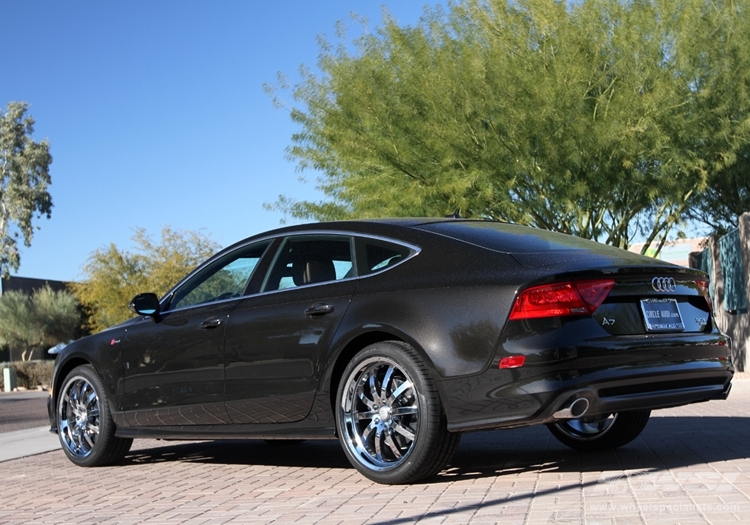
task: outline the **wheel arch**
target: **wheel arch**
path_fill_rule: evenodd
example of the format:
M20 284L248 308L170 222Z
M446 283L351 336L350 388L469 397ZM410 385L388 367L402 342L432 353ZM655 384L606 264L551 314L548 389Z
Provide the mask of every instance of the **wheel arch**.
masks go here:
M347 365L356 354L373 344L385 341L393 341L407 344L417 352L426 365L436 384L440 385L434 366L426 352L413 340L404 334L399 334L396 330L381 329L369 331L359 334L347 342L337 356L327 382L329 399L332 414L335 418L336 396L339 382ZM438 390L441 390L439 385Z
M53 400L56 407L57 397L62 386L63 381L72 370L80 366L88 365L93 367L91 361L79 356L73 356L62 364L60 366L54 379L53 390Z

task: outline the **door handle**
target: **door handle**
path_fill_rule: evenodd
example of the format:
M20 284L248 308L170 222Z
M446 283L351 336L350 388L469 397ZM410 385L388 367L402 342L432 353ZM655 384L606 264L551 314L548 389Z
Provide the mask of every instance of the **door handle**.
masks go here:
M205 330L211 330L216 328L220 326L222 323L221 319L214 318L203 321L200 325L200 327Z
M313 316L318 315L324 315L330 313L334 311L334 306L329 304L323 303L320 303L312 305L305 310L305 314Z

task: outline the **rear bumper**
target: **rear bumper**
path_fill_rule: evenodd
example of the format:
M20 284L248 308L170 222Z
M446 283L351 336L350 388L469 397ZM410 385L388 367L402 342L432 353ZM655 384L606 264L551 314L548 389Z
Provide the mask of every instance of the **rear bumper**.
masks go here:
M731 389L731 371L712 375L700 374L682 374L652 375L647 378L571 384L567 382L542 381L550 390L524 393L524 387L507 389L504 396L501 392L495 392L496 400L485 403L480 407L475 403L467 403L462 411L454 411L448 422L448 430L458 432L486 429L509 428L550 423L565 418L554 415L577 399L585 398L589 405L584 415L589 416L632 410L666 408L707 401L726 399Z
M548 423L571 416L560 412L576 399L585 398L578 406L586 406L585 416L641 409L659 409L718 399L725 399L729 393L734 372L725 338L720 333L673 336L668 335L648 338L614 337L585 341L537 336L530 345L528 341L517 341L500 348L492 365L480 375L442 380L441 385L449 430L456 432L498 428L508 428ZM526 355L525 365L515 369L498 369L498 363L505 355Z

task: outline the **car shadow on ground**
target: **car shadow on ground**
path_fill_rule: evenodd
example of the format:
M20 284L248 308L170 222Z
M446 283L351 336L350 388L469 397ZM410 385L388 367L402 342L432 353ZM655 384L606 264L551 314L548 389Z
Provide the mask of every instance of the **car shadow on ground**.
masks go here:
M146 448L140 448L131 451L126 457L122 464L156 463L172 461L235 465L257 465L291 467L336 468L349 468L350 466L337 440L332 439L285 443L281 441L270 443L260 440L224 440L193 442L180 442L172 444L168 441L143 441L135 440L134 444L147 443L154 444Z
M450 465L430 482L446 482L467 479L511 475L529 471L586 472L642 470L657 471L704 463L725 461L750 457L750 417L653 417L639 439L614 451L584 453L569 449L560 443L542 426L508 430L477 432L464 435L460 446ZM194 462L219 464L352 469L337 441L305 441L300 443L266 442L259 440L229 440L196 442L136 441L137 446L125 459L126 464L169 462Z

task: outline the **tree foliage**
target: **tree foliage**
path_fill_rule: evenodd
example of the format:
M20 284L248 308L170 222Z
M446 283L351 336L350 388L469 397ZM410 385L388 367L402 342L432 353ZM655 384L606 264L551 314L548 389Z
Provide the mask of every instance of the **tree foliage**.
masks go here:
M442 216L460 208L462 216L511 221L576 235L626 247L637 234L658 244L714 191L719 201L728 189L722 185L747 152L750 135L750 5L747 0L585 0L573 3L550 0L465 0L450 3L448 10L428 9L417 27L402 27L387 15L380 27L349 42L344 35L338 47L322 42L318 75L302 69L303 81L289 88L281 76L279 86L267 88L281 105L280 91L291 90L295 103L290 116L302 129L293 136L289 154L301 168L320 170L319 187L327 197L320 202L297 201L282 195L272 207L297 218L330 219L381 216Z
M189 272L218 249L217 244L199 232L176 230L166 227L161 232L160 242L154 242L144 229L138 228L132 238L136 246L136 251L132 252L120 249L112 243L108 248L96 250L89 258L83 269L85 279L71 286L76 296L87 311L89 328L97 331L128 319L133 315L128 308L130 300L139 293L152 292L161 295L165 293Z
M30 246L34 228L32 222L34 217L51 216L52 201L47 189L51 182L49 167L52 161L47 140L36 142L32 139L34 120L26 114L28 104L19 102L10 102L4 110L0 109L0 274L7 276L10 269L17 270L20 264L18 245L19 235L26 246Z
M10 291L0 296L0 344L7 345L14 349L21 348L21 361L29 360L32 350L39 347L49 347L72 338L80 323L81 317L75 297L67 291L54 291L46 285L29 296L19 291Z

